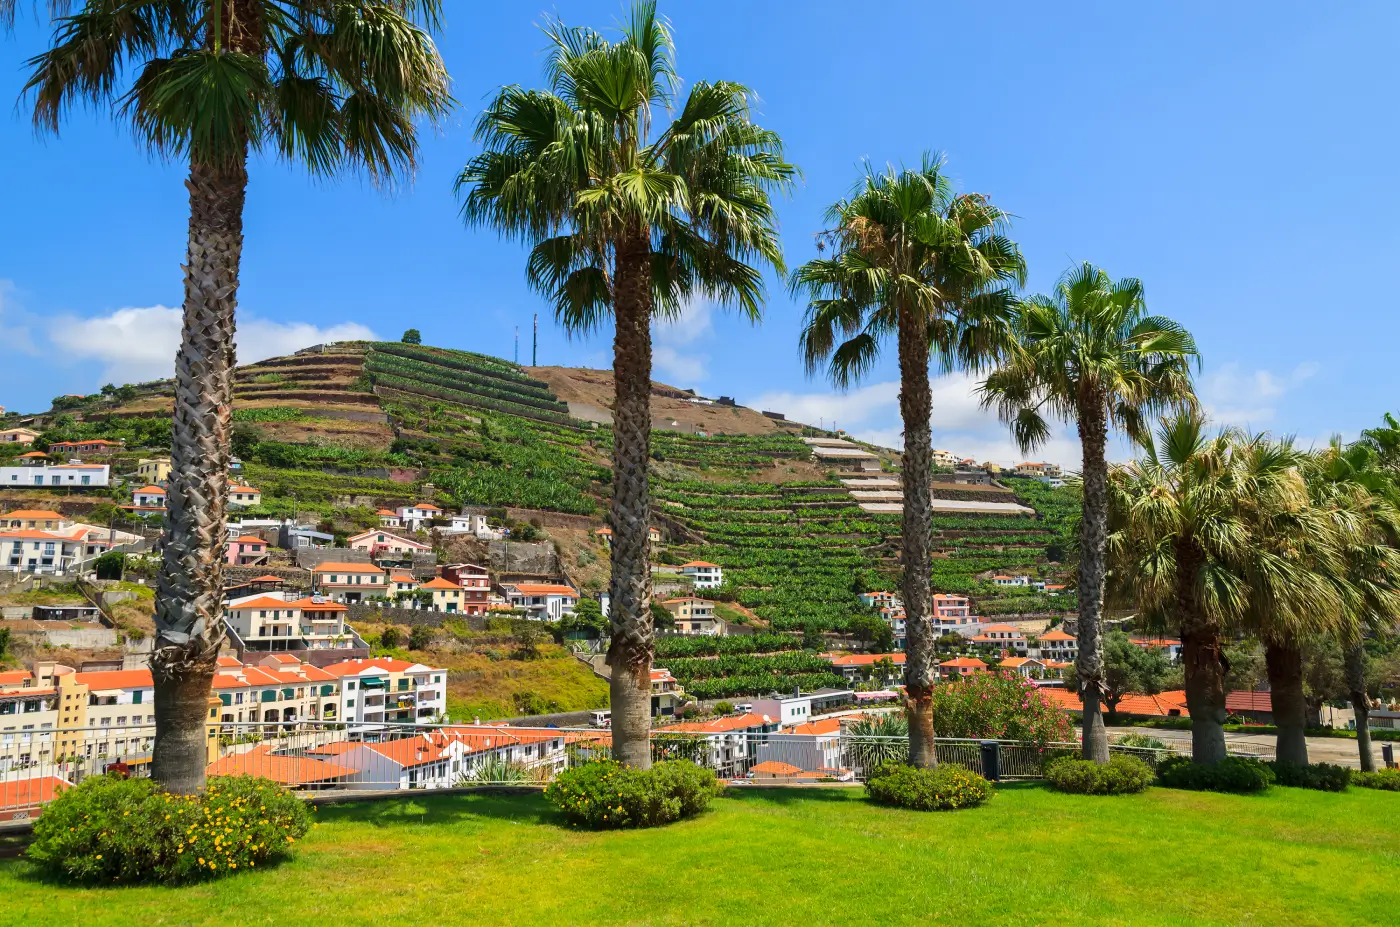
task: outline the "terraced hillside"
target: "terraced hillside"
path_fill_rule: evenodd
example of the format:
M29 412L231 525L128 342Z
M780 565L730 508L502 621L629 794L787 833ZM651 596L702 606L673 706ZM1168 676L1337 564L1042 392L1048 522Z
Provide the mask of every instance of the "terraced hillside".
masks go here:
M541 510L602 518L610 489L611 430L607 425L574 418L549 383L514 364L487 355L397 343L348 343L241 367L236 379L234 443L247 481L263 490L263 504L249 515L320 514L340 531L374 522L374 508L429 498L445 509L464 504ZM850 631L871 614L857 600L862 591L892 587L898 570L899 515L863 512L834 471L816 465L800 436L814 430L725 406L703 406L718 422L733 417L743 433L706 435L660 427L653 434L656 510L672 542L666 559L707 559L723 565L732 597L778 630ZM932 571L936 590L971 594L982 614L1045 613L1070 609L1073 599L995 588L984 578L997 571L1055 577L1074 498L1029 481L1011 481L1008 489L977 489L978 498L1017 499L1041 516L942 514L934 521L940 535ZM69 400L44 418L45 438L120 437L128 447L113 459L117 474L131 473L138 458L160 453L169 440L169 381L120 388L104 395ZM565 377L555 368L548 375L598 405L604 400L578 385L599 375ZM661 387L681 411L697 406L683 392ZM964 486L939 486L935 494L964 499L971 490ZM129 488L111 492L111 502L129 502Z

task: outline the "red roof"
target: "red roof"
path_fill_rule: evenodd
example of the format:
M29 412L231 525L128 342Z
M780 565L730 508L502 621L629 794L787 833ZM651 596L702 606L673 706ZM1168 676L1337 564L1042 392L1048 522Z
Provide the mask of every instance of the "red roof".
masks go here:
M772 725L774 720L766 716L751 713L736 717L727 717L701 722L686 722L665 726L657 729L663 731L693 733L725 733Z
M1039 641L1073 641L1078 639L1074 636L1070 635L1059 629L1054 629L1039 635Z
M223 757L208 766L206 772L208 776L223 775L248 775L268 778L288 786L332 780L353 774L356 770L344 765L323 760L300 757L273 755L270 745L259 745L247 752Z
M347 660L324 667L325 671L338 677L361 674L367 672L394 673L402 673L422 664L383 657ZM432 669L422 665L423 672Z
M561 595L577 597L578 593L575 589L569 586L557 584L533 583L512 583L511 585L522 594L527 596L542 595Z
M759 763L751 768L751 773L760 773L781 776L794 776L804 771L799 767L785 762L769 760Z
M0 686L6 686L21 685L26 682L32 677L28 670L19 669L21 670L0 671Z
M791 728L790 733L794 734L817 735L839 733L841 723L839 718L828 718L819 720L802 723Z
M1272 713L1271 694L1268 692L1246 691L1235 691L1226 694L1226 709L1231 712L1250 711Z
M0 809L15 810L49 802L65 789L71 787L70 783L63 779L53 776L45 776L0 782Z
M967 657L959 657L951 660L944 661L939 664L941 666L959 668L963 667L972 668L986 668L988 665L979 659Z
M422 584L421 589L461 590L463 586L440 577L436 577L430 581Z
M279 583L287 581L282 577L268 574L246 581L249 582L277 582Z
M266 544L267 542L262 538L250 535L243 535L235 539L233 543L242 544Z
M718 569L719 565L703 561L691 561L682 565L682 570L689 567L704 568L713 568Z
M16 510L0 515L0 519L48 520L64 520L64 516L57 512L48 510Z
M906 662L906 654L902 652L885 654L856 654L830 655L829 659L833 666L844 667L872 666L881 659L888 659L898 666Z
M154 494L165 495L167 491L163 488L155 485L148 485L146 486L134 491L135 494Z
M79 672L75 674L75 681L88 686L89 690L93 690L149 688L153 686L153 679L150 670L135 670L106 671L90 672Z

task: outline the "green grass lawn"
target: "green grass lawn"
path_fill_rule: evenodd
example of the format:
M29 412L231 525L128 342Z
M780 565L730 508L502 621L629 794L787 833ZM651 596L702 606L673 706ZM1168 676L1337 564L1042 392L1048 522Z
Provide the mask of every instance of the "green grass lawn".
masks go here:
M1240 797L1154 789L1140 796L1097 798L1057 795L1037 785L1006 786L986 807L954 813L916 813L870 806L857 788L732 792L701 818L654 831L583 833L564 827L540 797L418 797L320 809L319 825L292 860L274 868L189 888L70 889L45 881L23 859L0 859L0 923L27 925L307 924L646 925L739 925L743 927L918 924L1000 925L1375 925L1395 916L1400 858L1400 796L1356 789L1337 795L1277 788L1262 796Z

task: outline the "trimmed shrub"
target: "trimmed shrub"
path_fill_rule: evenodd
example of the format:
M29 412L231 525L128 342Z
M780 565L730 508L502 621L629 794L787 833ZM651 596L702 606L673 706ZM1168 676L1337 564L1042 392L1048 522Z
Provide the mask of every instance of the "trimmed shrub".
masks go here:
M1151 785L1154 775L1152 768L1140 759L1120 754L1112 756L1107 764L1098 764L1092 761L1065 757L1049 763L1046 769L1046 778L1054 790L1074 794L1097 795L1128 794L1144 791Z
M609 829L657 826L697 815L707 807L711 799L722 793L723 787L712 770L698 766L689 760L668 760L655 763L650 770L639 770L612 760L604 760L578 766L561 773L544 791L545 796L574 823L593 829Z
M34 828L34 841L26 851L28 858L55 873L80 883L182 883L213 878L266 863L289 853L295 842L311 828L310 807L272 781L248 776L210 778L205 793L193 796L174 795L161 790L153 780L95 776L64 792L46 807Z
M1190 790L1241 793L1250 793L1266 790L1274 781L1274 773L1268 766L1258 760L1240 757L1227 757L1215 765L1199 764L1184 756L1174 756L1163 760L1158 766L1157 773L1162 785L1169 787Z
M1350 783L1359 787L1387 791L1395 791L1400 792L1400 769L1386 769L1373 772L1352 772Z
M1344 791L1351 781L1352 771L1348 768L1333 764L1321 763L1304 765L1278 761L1272 761L1267 764L1274 774L1276 783L1283 786L1338 792Z
M980 805L994 795L994 786L984 778L959 766L945 764L932 769L917 768L896 762L888 762L877 768L866 783L867 795L876 803L923 811L953 810Z

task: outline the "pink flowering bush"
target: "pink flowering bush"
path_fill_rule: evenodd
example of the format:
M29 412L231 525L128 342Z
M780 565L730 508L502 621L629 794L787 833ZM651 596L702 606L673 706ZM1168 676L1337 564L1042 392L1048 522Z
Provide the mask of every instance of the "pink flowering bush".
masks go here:
M938 737L1000 739L1031 741L1043 745L1054 742L1071 742L1074 738L1073 728L1066 714L1038 688L1025 678L1009 673L987 673L934 686L933 697L935 732Z

